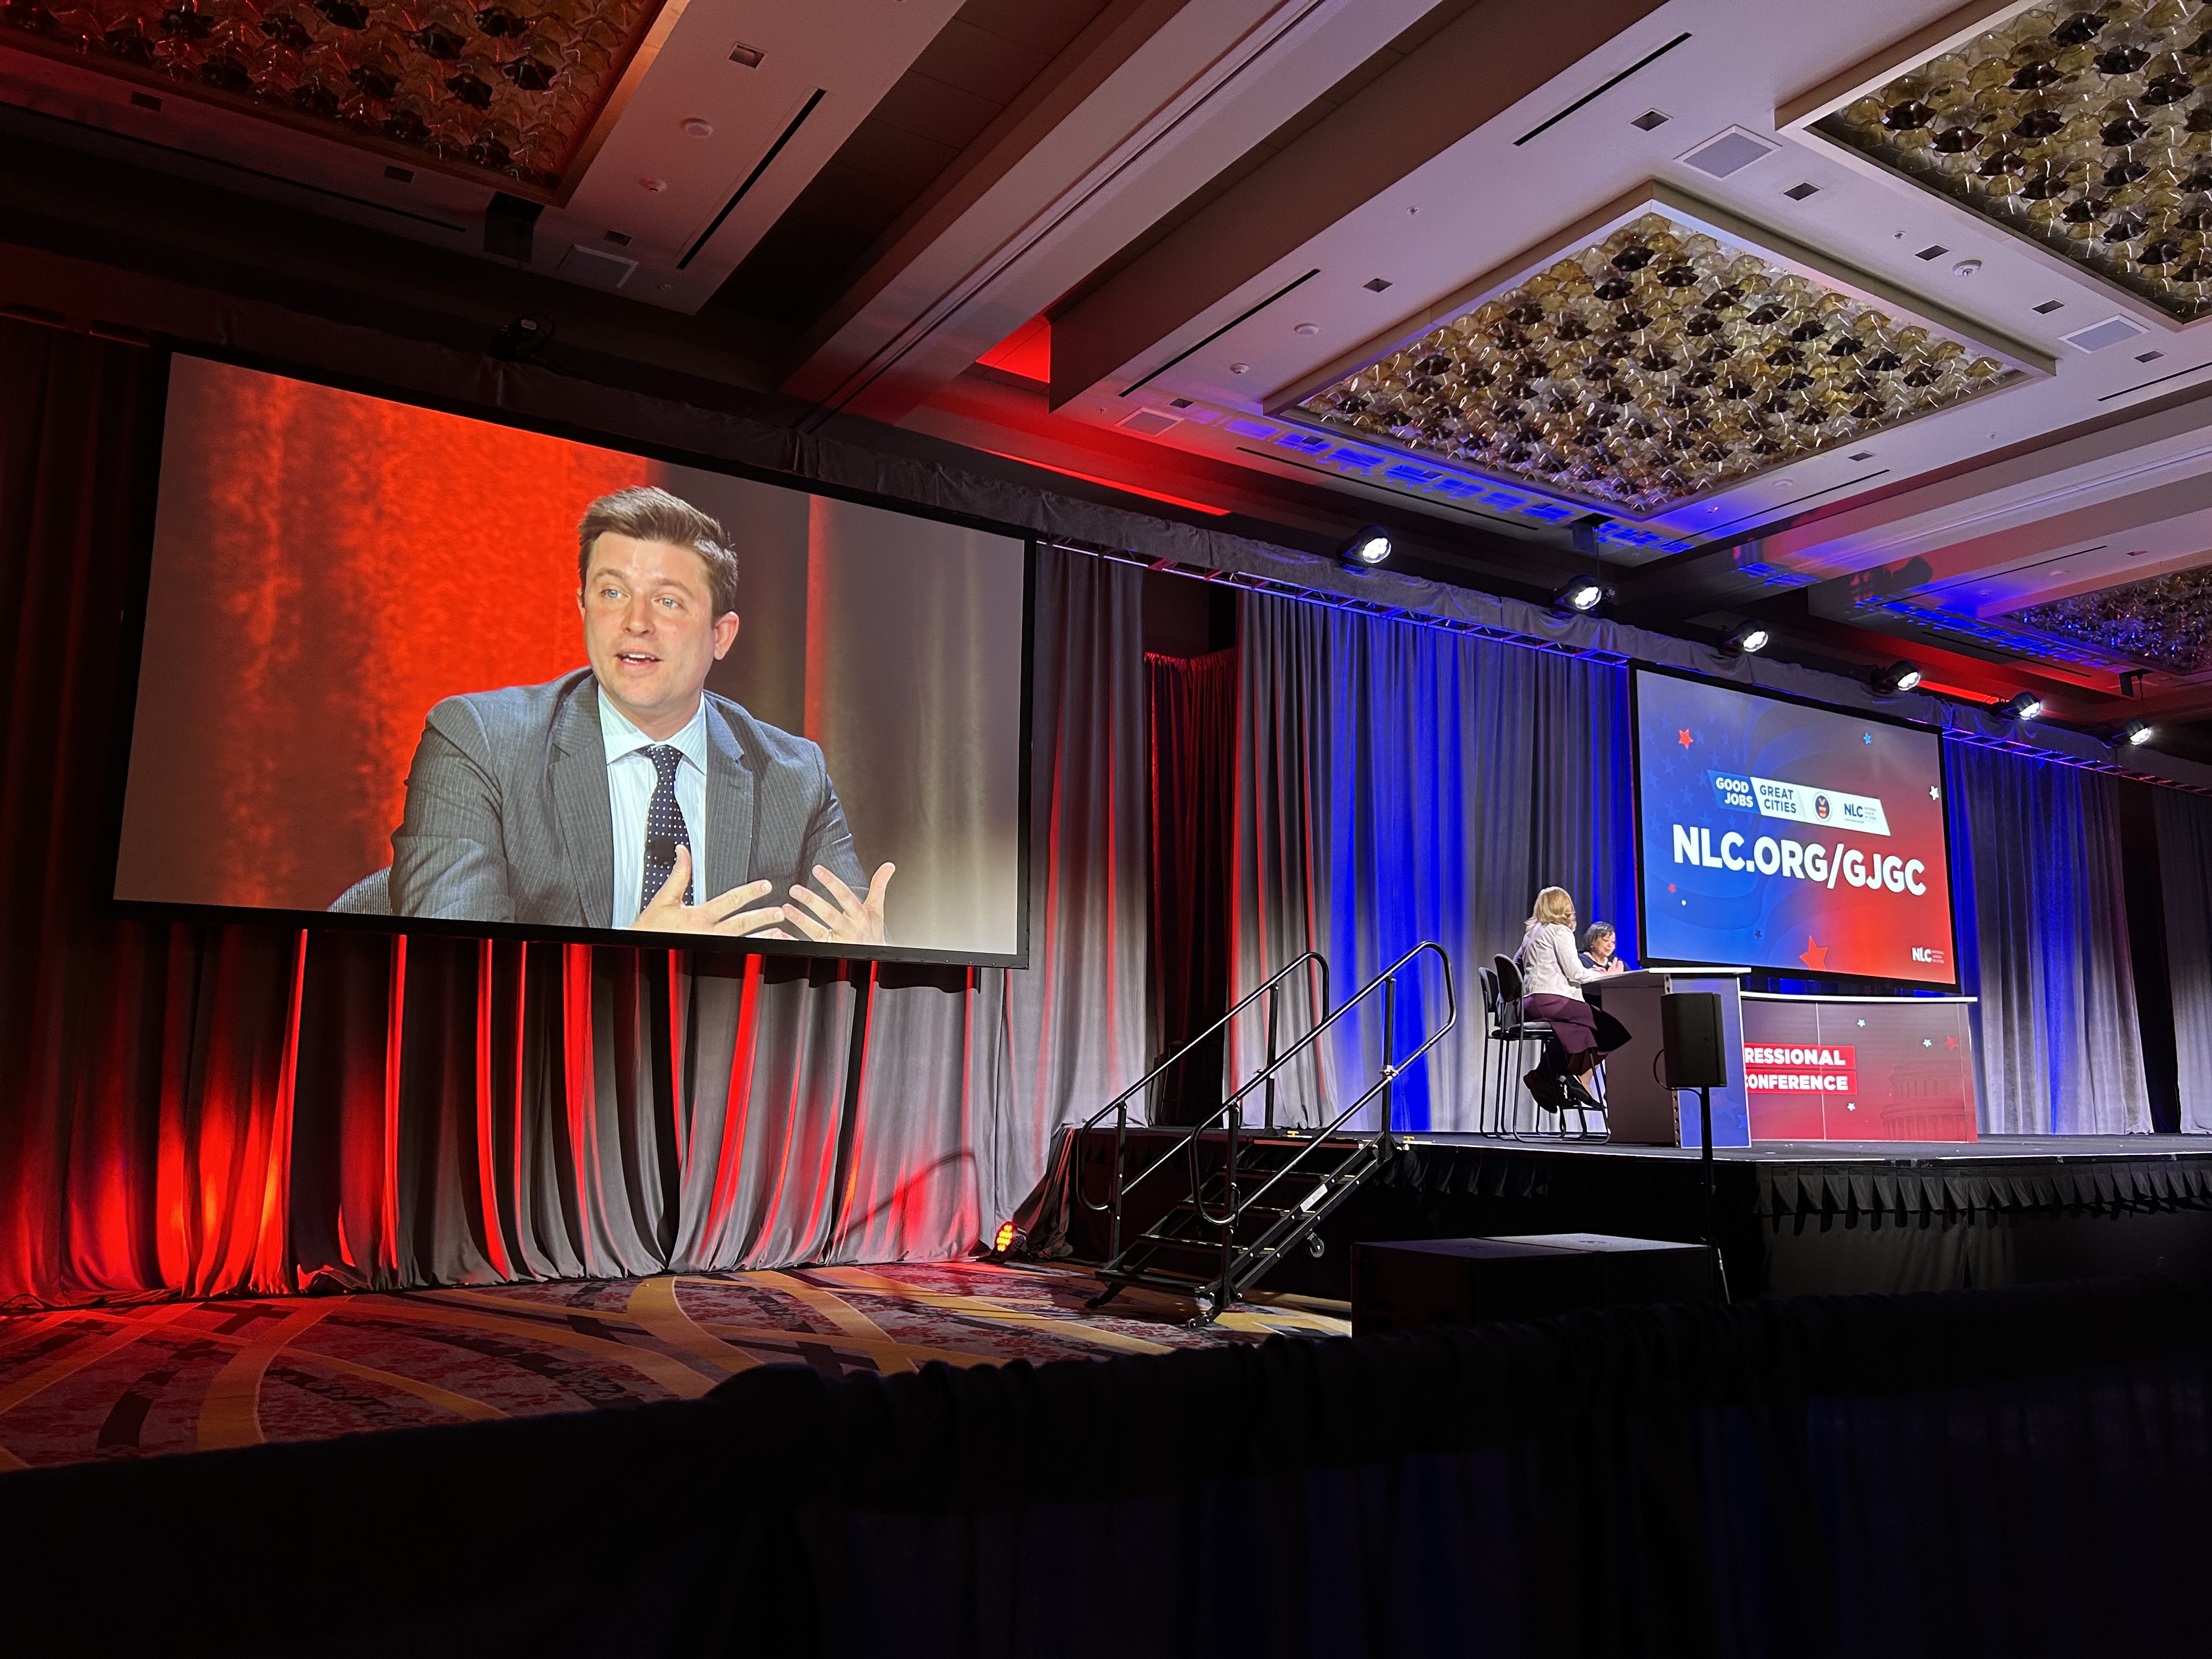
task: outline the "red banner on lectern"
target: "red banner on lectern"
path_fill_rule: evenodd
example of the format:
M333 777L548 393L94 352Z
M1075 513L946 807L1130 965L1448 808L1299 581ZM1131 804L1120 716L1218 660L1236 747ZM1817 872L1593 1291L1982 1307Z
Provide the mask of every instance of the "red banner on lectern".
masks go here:
M1753 1139L1960 1141L1976 1139L1970 1005L1962 1000L1936 998L1869 999L1767 996L1753 994L1743 1000L1742 1073Z

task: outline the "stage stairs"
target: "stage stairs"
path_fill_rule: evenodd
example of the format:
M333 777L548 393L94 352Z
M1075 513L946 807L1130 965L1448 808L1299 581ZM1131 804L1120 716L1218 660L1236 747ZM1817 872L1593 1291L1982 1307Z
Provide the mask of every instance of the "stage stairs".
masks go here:
M1107 1197L1096 1202L1077 1185L1074 1197L1090 1210L1110 1214L1108 1260L1097 1273L1105 1286L1089 1305L1103 1307L1126 1288L1137 1286L1195 1298L1200 1308L1193 1325L1210 1324L1287 1255L1301 1249L1321 1254L1320 1224L1398 1154L1390 1115L1392 1085L1455 1027L1456 1007L1449 954L1437 943L1425 942L1407 951L1339 1007L1329 1006L1327 962L1311 951L1282 967L1196 1037L1099 1110L1076 1132L1079 1137L1115 1117L1114 1156ZM1267 1040L1261 1069L1232 1091L1221 1106L1136 1175L1128 1173L1125 1146L1130 1107L1161 1077L1249 1007L1266 999ZM1344 1016L1373 999L1381 1004L1383 1054L1370 1084L1326 1122L1301 1132L1275 1126L1277 1079ZM1444 1018L1409 1054L1394 1054L1397 977L1429 953L1437 960ZM1182 1194L1159 1219L1124 1245L1121 1220L1127 1195L1182 1165ZM1287 1049L1277 1047L1279 986L1304 971L1319 992L1318 1016ZM1345 1125L1378 1098L1382 1128L1374 1133L1347 1133ZM1243 1103L1256 1091L1263 1093L1264 1121L1248 1129Z

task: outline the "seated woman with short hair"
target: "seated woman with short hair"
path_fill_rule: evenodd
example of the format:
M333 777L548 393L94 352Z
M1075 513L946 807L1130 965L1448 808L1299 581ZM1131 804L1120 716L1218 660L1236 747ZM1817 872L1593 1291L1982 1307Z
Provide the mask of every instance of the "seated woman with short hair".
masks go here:
M1543 1021L1553 1032L1537 1068L1524 1075L1523 1082L1541 1107L1548 1110L1601 1106L1588 1085L1601 1059L1626 1042L1629 1035L1618 1021L1587 1002L1580 987L1608 976L1607 969L1585 966L1576 945L1574 901L1565 890L1553 885L1539 893L1516 957L1524 980L1523 1017Z

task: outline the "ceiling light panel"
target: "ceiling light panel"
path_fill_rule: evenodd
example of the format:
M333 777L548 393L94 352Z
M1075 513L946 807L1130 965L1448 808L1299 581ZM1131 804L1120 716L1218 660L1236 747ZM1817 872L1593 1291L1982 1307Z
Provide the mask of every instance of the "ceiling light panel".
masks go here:
M1422 320L1419 332L1354 356L1269 402L1278 418L1540 486L1597 509L1643 519L1667 513L1697 497L2052 370L2049 357L1855 276L1822 266L1811 253L1655 185L1501 274L1493 273Z
M2100 6L2062 0L2062 3L2004 8L1985 26L1878 72L1878 78L1839 97L1831 88L1809 109L1783 112L1804 129L1943 196L2182 323L2212 312L2212 103L2201 89L2212 82L2212 9L2190 0L2119 0Z
M0 8L0 41L122 78L276 121L543 201L560 201L573 185L590 135L662 7L663 0L428 1L404 5L370 0L186 0L166 8L135 0L57 2Z

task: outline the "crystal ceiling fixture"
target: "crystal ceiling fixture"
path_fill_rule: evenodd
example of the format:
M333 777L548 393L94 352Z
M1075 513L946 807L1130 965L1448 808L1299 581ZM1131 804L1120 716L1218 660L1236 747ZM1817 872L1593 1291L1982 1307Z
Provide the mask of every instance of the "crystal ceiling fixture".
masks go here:
M516 195L558 204L574 187L583 158L664 0L10 0L0 8L0 41L131 82L231 108L475 180Z
M2212 567L2200 567L2024 607L2010 613L2008 620L2043 631L2101 647L2119 659L2188 677L2212 667Z
M1945 197L2148 305L2165 318L2185 324L2212 311L2212 8L2196 0L2061 0L2057 3L1991 7L1981 20L1940 41L1919 40L1900 61L1847 77L1778 112L1778 125L1809 133Z
M1267 413L1303 426L1520 480L1609 513L1648 520L1717 489L2052 369L2050 357L2018 343L1999 343L1938 308L1826 268L1811 254L1655 185L1427 313L1419 334L1377 343L1270 399Z

